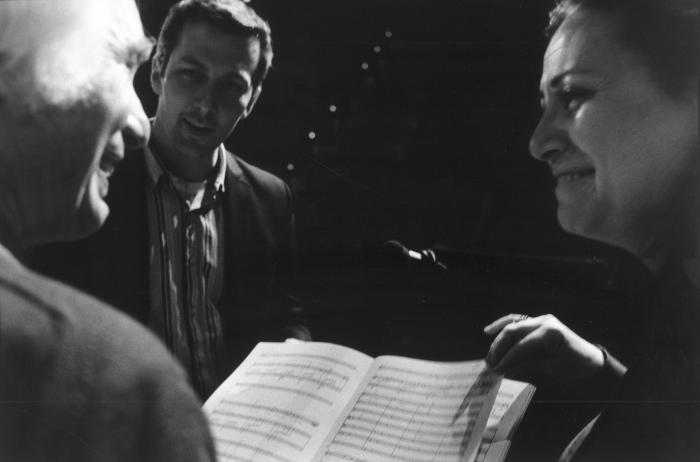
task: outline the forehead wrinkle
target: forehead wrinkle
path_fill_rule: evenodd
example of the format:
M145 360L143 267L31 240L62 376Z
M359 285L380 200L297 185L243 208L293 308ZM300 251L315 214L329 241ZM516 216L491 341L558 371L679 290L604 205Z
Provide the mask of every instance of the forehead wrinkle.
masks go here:
M560 35L560 31L557 31L550 41L544 53L542 64L542 73L540 83L540 91L543 92L549 85L547 80L551 78L547 72L552 70L552 61L556 59L556 55L561 55L562 51L565 47L564 38Z
M604 16L598 16L598 13L581 10L576 16L567 18L554 35L546 53L541 84L542 89L554 90L569 76L573 76L577 80L582 77L587 83L601 89L615 85L629 76L641 73L647 75L650 70L636 51L629 48L619 38L616 21Z
M606 17L589 17L592 13L577 8L561 25L554 34L546 50L543 63L543 71L541 87L554 89L562 84L562 80L571 75L593 77L600 77L601 68L607 65L608 57L605 53L601 54L599 50L607 48L617 49L619 45L615 32L606 26L610 24ZM627 55L618 55L626 59Z

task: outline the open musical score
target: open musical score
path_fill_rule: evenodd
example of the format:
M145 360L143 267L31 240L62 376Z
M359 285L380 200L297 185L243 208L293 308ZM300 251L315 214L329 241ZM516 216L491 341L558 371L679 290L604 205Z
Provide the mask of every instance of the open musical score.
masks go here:
M441 363L387 356L374 359L350 348L325 343L293 342L289 343L260 343L240 366L207 401L205 408L212 424L220 461L284 462L317 461L341 462L453 462L474 461L502 379L486 369L483 361Z

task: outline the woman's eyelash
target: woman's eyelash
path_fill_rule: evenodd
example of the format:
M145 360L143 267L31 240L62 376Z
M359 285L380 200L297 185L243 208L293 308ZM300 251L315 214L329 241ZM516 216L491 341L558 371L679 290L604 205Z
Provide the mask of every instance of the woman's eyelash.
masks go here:
M593 91L584 88L574 87L568 88L562 88L558 93L559 97L564 103L567 109L574 110L578 108L581 104L587 100L593 95Z

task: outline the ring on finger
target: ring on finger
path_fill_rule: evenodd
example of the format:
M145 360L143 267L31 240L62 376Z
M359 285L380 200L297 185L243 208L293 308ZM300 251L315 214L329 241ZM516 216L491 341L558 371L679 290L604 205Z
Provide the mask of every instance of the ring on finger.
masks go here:
M516 315L516 317L510 322L513 323L519 322L529 318L529 316L524 314L518 314L520 315Z

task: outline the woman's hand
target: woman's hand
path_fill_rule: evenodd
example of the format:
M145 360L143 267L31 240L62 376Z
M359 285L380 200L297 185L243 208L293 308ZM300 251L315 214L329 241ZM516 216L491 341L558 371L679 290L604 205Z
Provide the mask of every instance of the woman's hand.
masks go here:
M537 372L541 372L560 380L578 379L590 376L602 369L605 360L602 350L579 336L562 323L554 315L545 315L532 318L522 315L510 314L499 319L484 328L484 332L489 335L498 334L492 343L486 359L487 364L497 372L507 375L519 375Z

